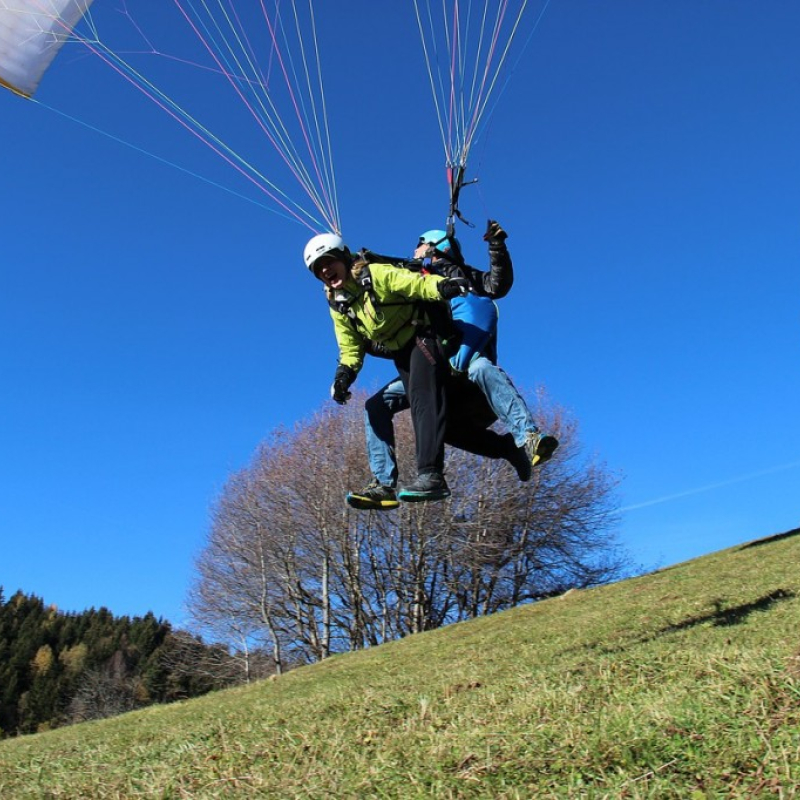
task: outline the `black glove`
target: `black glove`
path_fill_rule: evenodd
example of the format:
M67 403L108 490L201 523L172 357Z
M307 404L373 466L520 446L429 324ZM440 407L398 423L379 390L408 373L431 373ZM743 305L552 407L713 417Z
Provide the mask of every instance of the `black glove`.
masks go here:
M383 344L372 340L366 340L366 352L373 356L381 358L392 359L396 355Z
M508 236L507 232L503 229L497 221L491 219L487 221L487 228L483 238L486 241L491 245L498 245L504 242Z
M469 281L463 278L448 278L438 283L438 290L441 296L446 300L450 300L456 297L468 295L470 288Z
M351 368L341 364L337 366L333 383L331 387L331 396L334 401L343 406L352 395L348 390L356 378L356 372Z

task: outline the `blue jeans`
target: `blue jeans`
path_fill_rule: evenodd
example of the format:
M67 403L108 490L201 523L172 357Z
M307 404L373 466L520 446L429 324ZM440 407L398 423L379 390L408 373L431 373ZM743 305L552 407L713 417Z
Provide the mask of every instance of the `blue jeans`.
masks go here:
M410 407L402 382L398 378L388 384L367 400L365 407L365 429L368 458L373 476L380 484L393 487L397 486L398 472L395 450L393 416ZM468 379L481 389L492 411L505 426L512 437L515 446L519 447L525 444L527 434L538 430L524 400L505 372L484 356L478 356L471 362L468 372ZM498 435L488 430L486 439L473 439L472 446L465 447L462 442L457 443L465 449L492 457L503 457L505 446Z
M394 416L410 407L403 383L398 377L369 398L365 404L365 427L367 451L371 471L376 481L385 486L397 487L398 470L395 452L395 437L393 421Z
M524 446L528 433L538 431L527 404L506 373L486 357L479 355L472 359L468 369L468 378L481 389L497 417L513 436L517 447Z

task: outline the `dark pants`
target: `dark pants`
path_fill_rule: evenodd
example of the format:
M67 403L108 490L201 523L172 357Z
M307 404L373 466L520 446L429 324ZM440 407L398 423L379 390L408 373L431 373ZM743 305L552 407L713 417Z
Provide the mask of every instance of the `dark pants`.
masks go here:
M445 443L474 454L490 458L513 458L516 449L513 436L509 434L501 435L487 428L497 419L479 387L464 377L448 376L445 382L447 402L447 419L445 427ZM400 380L396 379L385 386L365 402L365 432L371 471L377 481L383 485L396 486L398 472L395 451L393 416L409 408L408 397Z
M495 431L488 429L497 419L481 389L467 378L450 376L446 384L448 403L448 415L446 427L445 440L448 445L477 455L494 459L508 458L515 448L512 436L499 434Z
M416 442L416 455L418 474L436 472L442 475L444 468L444 448L447 408L445 382L449 372L449 364L436 337L421 335L416 337L395 356L394 361L405 389L409 401Z

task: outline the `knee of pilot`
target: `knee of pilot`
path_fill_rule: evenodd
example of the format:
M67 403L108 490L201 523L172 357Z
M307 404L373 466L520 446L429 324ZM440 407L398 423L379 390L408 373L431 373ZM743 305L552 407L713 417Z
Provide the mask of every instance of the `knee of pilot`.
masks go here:
M470 363L468 370L468 376L472 381L479 382L483 379L486 374L488 368L491 366L487 359L483 358L476 358Z
M374 411L375 405L375 396L372 396L365 401L364 408L366 416L368 416Z
M367 399L364 406L365 410L365 415L369 417L383 410L385 406L383 398L380 394L376 394Z

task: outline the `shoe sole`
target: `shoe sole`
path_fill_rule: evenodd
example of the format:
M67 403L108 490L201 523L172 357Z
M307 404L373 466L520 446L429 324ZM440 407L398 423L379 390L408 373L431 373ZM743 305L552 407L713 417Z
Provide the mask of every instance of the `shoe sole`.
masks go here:
M391 510L396 508L400 505L398 500L384 500L378 501L350 493L346 497L346 503L353 508L360 510Z
M555 437L549 436L544 436L538 444L537 449L531 461L532 467L539 466L552 458L553 454L559 445L558 441Z
M398 500L405 502L420 502L437 501L445 499L451 496L451 492L447 491L420 493L411 493L401 491L398 495Z

